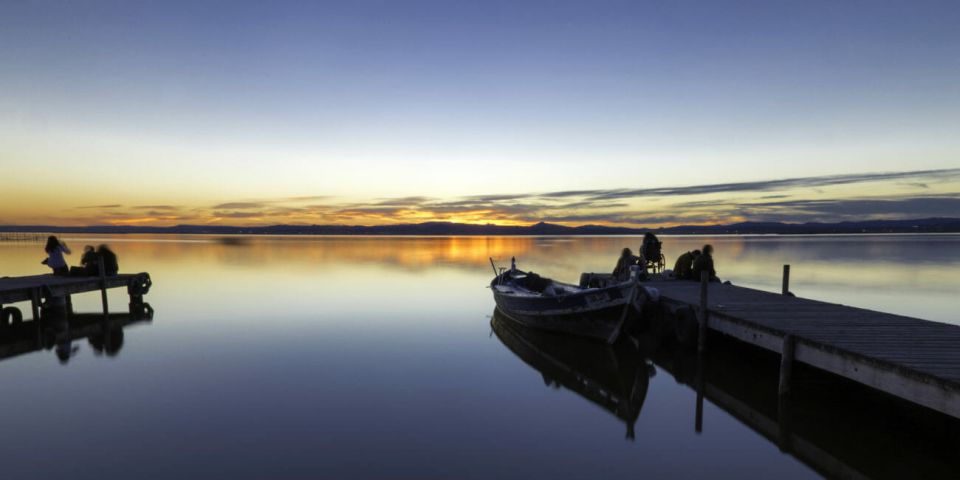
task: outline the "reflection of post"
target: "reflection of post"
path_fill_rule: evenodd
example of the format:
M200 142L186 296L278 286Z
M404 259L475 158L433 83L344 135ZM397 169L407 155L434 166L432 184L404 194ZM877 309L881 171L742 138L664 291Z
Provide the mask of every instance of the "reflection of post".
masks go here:
M790 267L789 263L782 266L783 267L782 290L782 295L789 295L789 289Z
M781 395L778 399L778 437L777 439L778 447L782 452L789 453L792 449L791 440L791 423L790 419L791 415L790 397L786 395Z
M104 262L104 261L101 255L98 259L98 265L99 273L101 284L101 295L103 311L104 315L108 315L107 288L106 276Z
M35 288L31 290L31 303L33 319L34 321L38 321L40 318L40 293L39 289Z
M695 433L702 433L703 425L703 410L704 390L705 386L703 352L697 354L696 385L696 403L695 426Z
M708 285L710 273L706 271L701 271L700 300L699 322L698 339L698 352L703 352L705 348L705 344L707 333L707 322L708 318L707 307L707 299Z
M781 396L789 395L790 391L790 385L792 373L792 364L794 359L795 345L795 340L793 335L787 334L783 339L778 395Z

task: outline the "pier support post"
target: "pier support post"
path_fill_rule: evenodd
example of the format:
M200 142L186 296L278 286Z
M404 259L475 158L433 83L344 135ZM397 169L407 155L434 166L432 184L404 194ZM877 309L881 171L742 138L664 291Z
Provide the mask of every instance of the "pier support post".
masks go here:
M783 266L782 291L782 295L791 295L789 289L790 267L788 263Z
M795 337L789 334L784 336L782 348L778 394L780 397L789 395L791 388L792 367L794 358L795 348Z
M105 318L109 313L108 308L106 275L105 270L104 262L102 256L98 260L98 266L100 279L102 307Z
M40 321L40 294L39 289L35 288L31 290L31 299L32 317L34 321Z
M698 336L698 352L701 353L705 350L705 345L707 333L708 309L708 298L707 294L708 292L709 278L710 274L706 271L702 271L700 281L700 305L698 323L699 323Z

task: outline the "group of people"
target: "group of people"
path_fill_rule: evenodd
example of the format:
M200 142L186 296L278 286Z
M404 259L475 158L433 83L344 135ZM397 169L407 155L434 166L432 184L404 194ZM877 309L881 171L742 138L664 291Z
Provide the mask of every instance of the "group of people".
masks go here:
M613 277L618 280L626 280L630 278L632 266L638 266L641 278L645 276L649 265L660 260L661 243L653 233L646 233L640 249L641 256L634 255L630 248L624 248L613 271ZM702 272L708 272L710 282L719 282L714 266L713 257L713 245L707 244L700 249L686 252L679 257L674 265L673 274L675 279L700 281Z
M719 282L715 269L712 255L713 251L712 245L706 243L701 250L697 250L689 251L681 255L678 258L674 266L673 272L675 279L700 281L702 272L709 273L709 281L714 282Z
M52 269L54 275L63 276L93 276L100 275L100 264L102 260L105 275L115 275L119 272L117 256L107 245L102 244L95 249L92 245L85 246L83 255L81 257L80 266L69 267L64 256L72 253L66 243L61 241L55 236L49 236L45 246L47 257L41 263L46 265Z

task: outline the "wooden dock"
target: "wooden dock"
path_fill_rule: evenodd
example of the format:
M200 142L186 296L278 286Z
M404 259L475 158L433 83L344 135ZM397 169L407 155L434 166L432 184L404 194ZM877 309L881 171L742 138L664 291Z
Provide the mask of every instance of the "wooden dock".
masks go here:
M131 311L136 310L138 306L143 304L143 295L147 294L152 284L149 274L143 273L80 277L55 276L51 274L17 277L0 277L0 307L4 307L0 322L7 323L23 319L19 309L8 305L19 302L31 302L33 319L39 319L40 311L44 304L53 303L59 304L64 303L70 308L70 296L79 293L100 291L103 305L104 313L108 313L106 291L115 288L126 288L130 299Z
M780 394L789 394L792 363L796 361L842 376L876 389L960 419L960 326L946 324L757 290L738 286L673 280L654 280L643 284L658 289L662 306L671 313L679 336L692 331L703 343L709 335L696 335L697 330L718 332L781 355Z

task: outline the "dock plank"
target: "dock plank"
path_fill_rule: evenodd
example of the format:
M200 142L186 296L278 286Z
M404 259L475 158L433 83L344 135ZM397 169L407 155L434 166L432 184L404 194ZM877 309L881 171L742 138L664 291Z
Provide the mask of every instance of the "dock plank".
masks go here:
M711 283L708 288L709 329L720 331L765 348L778 348L770 338L783 338L789 335L808 348L803 355L817 366L960 418L960 326L815 300L789 296L744 287ZM681 308L698 308L700 301L700 284L696 282L668 280L653 280L644 285L658 289L662 303ZM869 376L860 370L867 367L871 368ZM930 384L942 391L929 391Z

